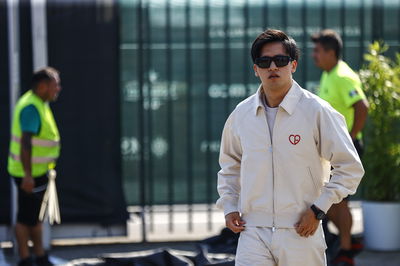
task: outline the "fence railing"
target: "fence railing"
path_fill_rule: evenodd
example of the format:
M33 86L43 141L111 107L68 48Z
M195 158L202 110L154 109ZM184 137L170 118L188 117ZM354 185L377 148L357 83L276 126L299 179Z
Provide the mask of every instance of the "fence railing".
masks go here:
M275 0L256 1L244 0L224 0L220 1L202 0L141 0L131 1L120 1L120 43L121 73L122 146L124 185L127 200L130 205L139 205L151 215L155 204L165 204L168 208L169 230L174 230L173 215L174 204L188 204L188 230L193 230L193 203L205 203L208 207L209 230L212 225L212 207L217 197L216 188L216 174L219 169L218 163L219 141L224 122L237 103L255 91L259 81L254 77L250 55L251 41L266 28L278 28L284 30L297 41L301 49L301 58L294 78L306 89L315 91L321 73L314 65L311 58L312 46L309 35L324 28L331 28L341 33L344 43L344 58L355 70L361 67L366 46L374 39L383 39L396 51L399 47L400 25L399 21L400 5L399 1L345 0L326 1L296 0L279 1ZM150 227L154 219L150 218Z

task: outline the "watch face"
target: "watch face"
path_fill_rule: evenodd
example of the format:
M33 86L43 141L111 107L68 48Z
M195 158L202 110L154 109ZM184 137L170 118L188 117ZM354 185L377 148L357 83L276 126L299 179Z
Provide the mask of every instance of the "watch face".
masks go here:
M321 212L320 211L317 215L317 219L320 220L324 219L325 218L325 214Z

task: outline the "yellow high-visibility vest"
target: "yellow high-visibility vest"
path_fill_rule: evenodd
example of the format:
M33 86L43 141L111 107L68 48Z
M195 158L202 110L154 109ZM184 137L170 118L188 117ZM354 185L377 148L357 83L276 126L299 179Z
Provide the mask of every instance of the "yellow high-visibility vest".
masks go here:
M18 177L24 177L25 175L21 160L21 140L22 134L20 122L20 113L27 105L34 105L38 112L40 117L41 125L38 135L32 137L32 177L38 177L44 175L48 170L54 168L60 152L60 137L58 129L51 110L49 104L36 95L33 91L29 90L18 101L15 108L13 116L8 164L8 171L11 176Z

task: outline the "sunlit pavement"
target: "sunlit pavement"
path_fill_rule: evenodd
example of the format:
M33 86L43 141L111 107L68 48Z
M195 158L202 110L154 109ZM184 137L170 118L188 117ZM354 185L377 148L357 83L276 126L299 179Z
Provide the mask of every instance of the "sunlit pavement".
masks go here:
M132 252L135 251L141 251L160 248L168 248L194 252L198 251L196 241L212 236L217 235L223 227L224 223L223 213L215 209L210 213L206 212L206 207L204 206L196 206L192 214L188 214L182 206L176 208L174 213L171 217L165 206L158 207L154 208L153 216L147 215L145 219L147 226L146 236L149 242L147 243L141 243L142 236L141 229L141 219L132 212L132 218L128 223L127 237L120 237L89 239L73 239L53 240L53 245L50 258L52 262L58 265L62 265L72 260L93 258L94 262L101 254ZM384 252L364 251L355 258L356 266L400 266L400 251L396 252ZM362 214L359 202L351 202L351 208L353 216L353 223L352 234L361 234L363 230L362 225ZM0 266L15 265L17 258L13 255L12 248L4 244L5 248L0 251ZM193 220L191 231L189 231L188 221ZM332 224L329 227L331 231L335 232L336 230ZM174 226L170 229L169 222L172 219ZM211 223L207 222L209 217L211 217ZM154 225L150 225L152 220Z

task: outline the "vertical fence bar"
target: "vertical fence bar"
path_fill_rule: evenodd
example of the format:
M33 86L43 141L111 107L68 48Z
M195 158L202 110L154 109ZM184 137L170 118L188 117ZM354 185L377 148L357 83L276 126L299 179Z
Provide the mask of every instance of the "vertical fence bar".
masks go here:
M340 13L341 13L340 18L341 18L340 23L340 25L342 33L341 35L343 44L342 55L343 59L345 59L346 53L346 17L345 0L341 0Z
M230 63L231 65L230 54L230 23L229 25L230 19L230 11L229 6L230 0L225 0L224 13L224 31L225 35L224 42L224 68L223 66L224 72L224 76L226 92L225 105L225 110L226 118L229 114L230 108L230 97L229 93L230 83L230 74L231 70Z
M359 53L360 59L360 65L361 67L363 63L364 47L364 40L365 36L364 23L365 23L364 18L364 11L365 13L364 6L364 0L359 0L361 1L360 4L359 18L360 30L360 44L359 42L360 50L359 48L360 54ZM362 189L362 186L361 187Z
M169 145L168 168L168 207L169 227L169 231L172 232L174 228L173 225L173 214L174 192L174 181L173 174L174 170L173 167L174 153L173 146L174 148L173 133L173 123L172 114L173 110L172 101L172 71L173 69L171 41L171 0L167 0L166 5L166 67L167 89L168 93L167 108L167 136Z
M287 1L289 0L283 0L282 5L282 19L283 21L282 26L284 31L287 31L288 21L288 5Z
M321 23L322 29L325 29L327 27L326 18L326 0L322 0L321 9Z
M186 97L187 107L186 115L187 125L187 152L186 156L187 160L187 175L188 181L187 186L188 208L188 229L191 233L193 230L193 182L192 159L192 108L192 76L191 53L191 41L190 14L190 0L186 0L185 13L185 33L186 73L187 93Z
M146 4L145 11L145 21L144 26L146 30L146 43L147 47L146 52L145 70L144 72L147 85L147 103L145 103L145 107L147 104L147 140L146 144L147 148L148 160L148 169L147 173L148 179L148 201L149 223L149 228L150 232L154 232L154 214L153 210L154 200L154 181L153 166L152 143L153 138L152 129L152 94L152 86L150 78L150 74L152 63L152 46L151 33L152 31L150 13L150 1L148 0Z
M32 33L33 67L33 71L47 66L48 64L47 34L47 27L46 4L47 0L38 0L34 1L31 1L31 27Z
M249 79L249 74L248 67L251 67L251 65L247 65L248 59L250 55L248 47L249 39L249 23L250 25L249 18L249 0L245 0L243 10L244 22L243 29L244 27L243 33L244 31L243 40L243 50L242 48L243 54L243 64L244 62L243 71L243 82L245 86L246 90L246 92L249 96L250 92Z
M144 112L143 87L144 83L143 76L143 65L144 61L143 54L144 51L143 46L143 27L142 29L143 21L143 0L139 0L139 3L137 7L137 23L138 45L138 52L137 56L138 64L137 72L138 76L139 100L138 114L139 128L140 157L139 169L140 187L140 202L141 210L142 232L142 242L147 242L146 229L146 218L145 220L146 210L145 206L146 204L146 192L145 194L146 184L145 176L146 172L145 170L144 133Z
M269 28L268 11L268 0L264 0L263 3L263 9L262 7L263 13L263 21L264 31L268 26Z
M380 30L381 34L380 38L381 40L385 40L385 25L384 21L385 15L385 2L384 0L380 0L380 13L381 17L380 24Z
M14 109L20 93L21 82L20 79L20 49L19 12L20 0L7 0L7 4L8 48L8 57L9 79L9 112L10 130L12 127L12 122ZM16 255L17 249L16 240L13 233L16 224L17 212L17 189L11 181L10 184L10 200L11 206L10 215L11 227L7 233L10 237L13 243L13 251Z
M372 13L371 26L370 24L372 31L372 35L371 33L372 40L371 40L372 42L378 39L379 34L377 34L378 28L379 27L377 24L379 21L379 15L377 11L377 0L376 0L372 2Z
M301 67L302 71L302 82L305 86L306 85L308 70L308 63L309 61L308 56L307 45L308 41L307 24L307 0L303 0L301 11L303 30L303 40L302 38L303 47L302 56L304 61L304 65Z
M10 121L12 121L12 116L16 102L17 102L20 92L20 68L19 64L20 60L20 35L19 27L20 29L19 20L19 7L20 5L18 0L7 0L7 8L8 38L8 57L10 92L9 91L10 113Z
M205 5L205 28L204 32L205 54L205 88L206 86L205 95L205 108L206 118L205 120L206 138L207 147L206 152L206 165L207 187L206 194L207 208L207 212L210 213L212 212L212 202L213 180L213 176L211 164L212 164L211 157L211 152L210 148L211 140L212 119L211 114L212 113L211 100L209 96L209 90L211 83L211 51L210 42L211 44L210 35L210 10L211 0L206 0Z
M381 39L383 35L382 32L383 27L382 14L382 1L380 0L375 0L374 2L373 0L373 4L372 9L373 7L372 14L372 35L373 41Z

